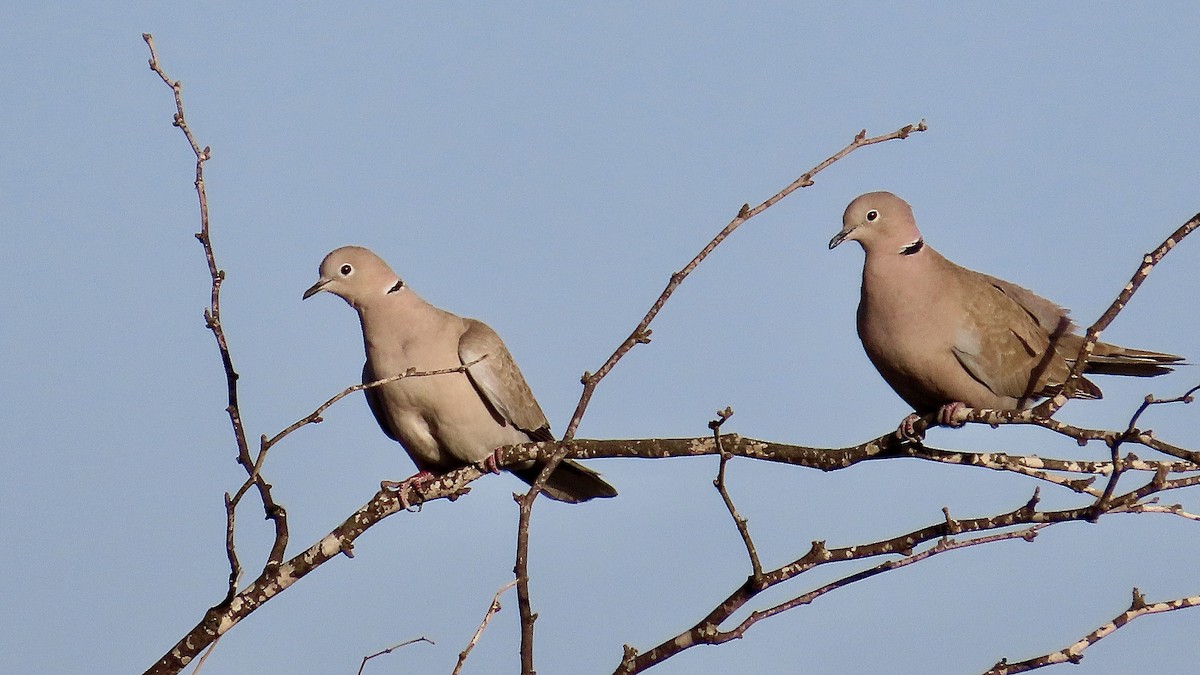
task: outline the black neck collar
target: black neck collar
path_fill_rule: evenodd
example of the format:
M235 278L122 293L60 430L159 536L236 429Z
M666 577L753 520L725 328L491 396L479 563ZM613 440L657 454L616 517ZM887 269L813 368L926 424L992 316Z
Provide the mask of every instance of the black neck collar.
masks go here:
M924 245L923 237L918 239L902 248L899 253L906 256L915 254L923 249Z

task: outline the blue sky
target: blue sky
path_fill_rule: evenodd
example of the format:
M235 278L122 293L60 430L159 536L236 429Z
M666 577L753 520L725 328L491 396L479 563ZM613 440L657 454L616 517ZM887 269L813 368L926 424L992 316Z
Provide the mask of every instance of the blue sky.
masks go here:
M912 202L927 241L954 261L1023 284L1069 307L1083 324L1099 316L1148 250L1200 208L1200 58L1191 47L1200 9L1178 3L1138 11L1123 3L990 6L842 4L837 8L711 2L478 7L440 3L333 5L30 4L8 8L0 30L0 217L7 284L0 325L5 490L0 497L12 543L1 582L4 672L127 672L144 670L222 596L225 578L223 493L239 485L216 351L200 317L209 292L197 229L191 155L172 120L171 94L149 70L141 32L153 32L164 67L183 82L189 123L214 155L206 170L216 251L227 276L223 306L250 435L274 434L356 379L363 355L355 314L331 296L300 302L327 250L350 243L372 247L431 303L487 321L505 338L558 433L578 401L580 373L597 367L640 318L666 282L746 202L757 203L848 142L860 128L880 134L926 118L929 132L859 151L736 233L685 283L654 324L654 342L633 351L599 387L579 436L597 438L701 436L717 408L734 407L727 431L816 447L851 445L885 433L910 411L871 368L853 331L861 252L825 249L850 198L885 188ZM718 648L697 648L654 671L666 673L884 671L969 672L1065 646L1126 607L1135 584L1152 600L1195 594L1196 523L1141 514L1048 529L1034 544L1007 543L950 553L821 598ZM532 548L540 673L611 673L626 643L645 650L691 625L746 577L745 553L712 485L717 460L595 461L621 497L578 507L538 504ZM512 567L515 478L478 480L469 498L393 517L358 540L356 559L330 562L223 637L204 672L352 673L363 655L421 634L433 640L373 661L366 672L447 672ZM730 487L770 566L802 556L815 538L840 546L888 537L955 515L990 515L1024 503L1034 486L1020 477L894 459L831 474L741 460L730 464ZM321 537L373 494L381 479L407 477L413 466L354 395L274 450L264 470L291 517L293 552ZM1162 263L1105 339L1200 358L1196 276L1200 242L1189 240ZM1081 672L1193 672L1198 612L1140 619L1087 652ZM1100 380L1105 400L1068 405L1063 418L1087 426L1122 426L1144 394L1177 395L1198 381L1194 367L1151 381ZM1106 455L1029 429L933 431L934 445L1095 459ZM518 624L511 595L470 660L468 672L515 672ZM1148 414L1157 435L1196 448L1199 410L1182 406ZM248 567L263 556L270 531L249 503L240 514L239 551ZM834 572L766 596L755 608L807 590ZM1196 495L1172 496L1196 511Z

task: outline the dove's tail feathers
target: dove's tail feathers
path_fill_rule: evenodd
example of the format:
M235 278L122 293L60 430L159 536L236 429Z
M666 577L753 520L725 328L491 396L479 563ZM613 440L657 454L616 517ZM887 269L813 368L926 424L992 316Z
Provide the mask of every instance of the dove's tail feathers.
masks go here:
M572 460L566 459L561 462L549 477L542 493L553 500L571 503L577 503L597 498L609 498L617 495L617 490L603 480L597 472ZM526 468L513 469L514 474L522 480L531 485L535 482L544 464L540 463Z
M1183 357L1175 355L1151 351L1127 348L1098 342L1093 354L1089 359L1085 371L1089 373L1143 377L1151 377L1171 372L1174 365L1182 365Z

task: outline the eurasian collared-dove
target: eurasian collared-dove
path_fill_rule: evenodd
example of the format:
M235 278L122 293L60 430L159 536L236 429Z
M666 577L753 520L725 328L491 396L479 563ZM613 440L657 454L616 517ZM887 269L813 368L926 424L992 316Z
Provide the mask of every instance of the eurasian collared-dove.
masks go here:
M829 243L830 250L846 240L857 240L865 251L861 298L857 314L857 328L866 353L885 380L918 414L939 411L940 422L949 423L956 408L1021 409L1037 398L1053 395L1063 384L1083 341L1063 308L1017 285L955 265L926 245L918 229L910 205L889 192L872 192L857 197L845 210L842 229ZM1084 370L1089 373L1152 376L1171 371L1166 365L1180 361L1183 357L1098 343ZM1075 398L1101 398L1100 388L1081 378ZM913 416L905 422L910 436Z
M409 370L428 371L459 367L481 358L464 372L406 378L364 390L369 406L385 434L402 444L420 472L406 481L423 481L451 469L484 462L493 457L493 451L505 445L554 440L546 418L507 348L492 329L478 320L460 317L432 306L410 289L381 258L363 247L347 246L330 252L320 265L320 279L302 295L306 299L323 290L345 299L359 314L366 352L363 382L383 379ZM542 493L556 500L572 503L616 495L616 490L591 470L571 460L563 460L549 478ZM541 463L506 468L532 485L542 467Z

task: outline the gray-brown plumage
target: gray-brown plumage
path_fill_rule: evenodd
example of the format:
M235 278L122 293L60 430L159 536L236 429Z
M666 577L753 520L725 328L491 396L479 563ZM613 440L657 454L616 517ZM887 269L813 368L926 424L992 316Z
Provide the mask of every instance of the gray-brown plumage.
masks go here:
M846 240L857 240L866 252L856 327L867 355L888 384L919 413L928 413L953 404L964 404L973 408L1020 409L1036 399L1055 394L1061 387L1083 342L1065 309L1017 285L958 266L924 243L908 203L888 192L872 192L853 199L843 215L843 228L829 243L831 249ZM1151 377L1171 371L1167 365L1183 360L1180 356L1098 343L1083 372ZM1101 390L1089 380L1081 380L1075 398L1101 398Z
M484 323L449 313L427 303L401 281L385 262L366 248L350 246L333 250L320 265L320 279L304 293L304 299L325 290L345 299L359 313L366 355L363 382L386 378L409 370L430 371L458 367L485 356L463 372L407 378L364 390L370 407L383 432L403 446L420 471L416 478L486 461L499 446L554 439L547 420L512 357L498 335ZM553 499L572 503L616 495L616 491L595 472L572 460L563 460L549 478L543 492ZM507 468L528 483L535 481L543 465L535 463Z

